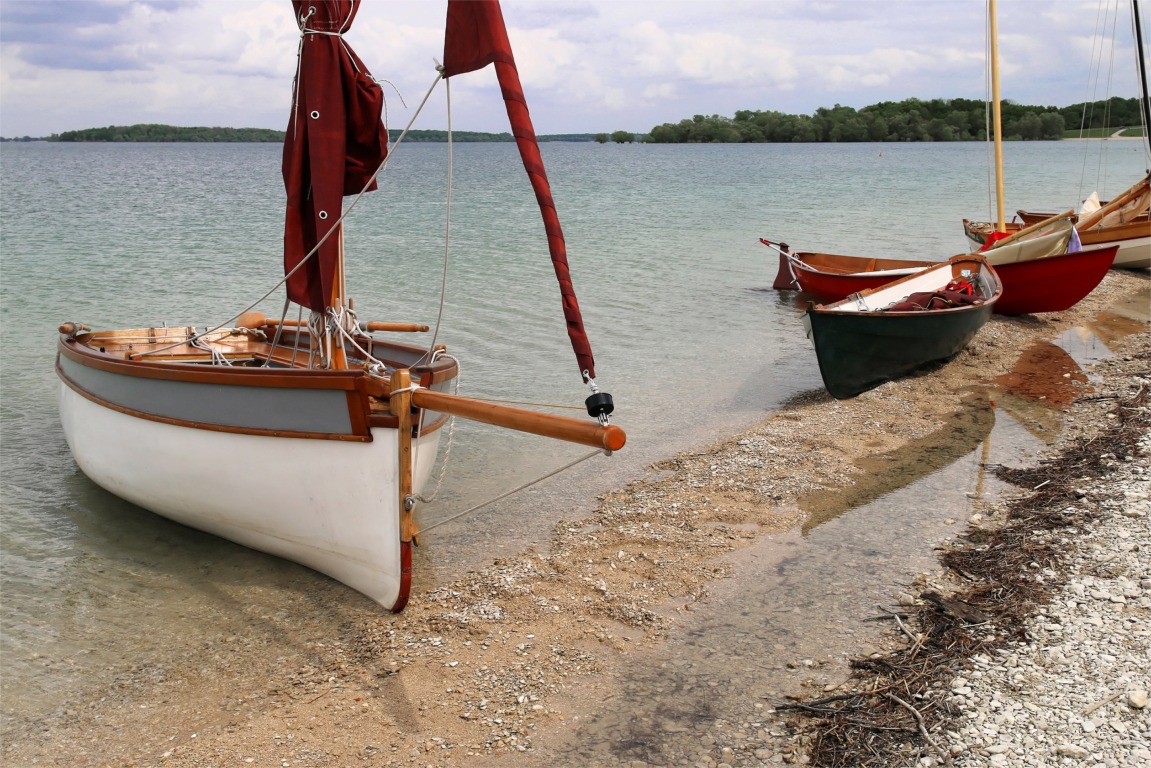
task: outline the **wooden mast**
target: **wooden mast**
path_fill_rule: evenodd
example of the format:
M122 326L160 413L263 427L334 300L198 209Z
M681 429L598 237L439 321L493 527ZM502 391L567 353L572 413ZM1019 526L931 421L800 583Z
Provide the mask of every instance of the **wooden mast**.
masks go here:
M997 211L996 218L996 232L1006 233L1003 178L1001 107L998 59L997 18L996 14L997 0L988 0L988 16L990 47L990 66L992 93L995 171Z

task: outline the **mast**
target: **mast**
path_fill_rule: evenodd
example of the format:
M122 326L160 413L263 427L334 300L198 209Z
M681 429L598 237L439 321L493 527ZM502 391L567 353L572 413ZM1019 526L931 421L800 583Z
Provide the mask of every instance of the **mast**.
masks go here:
M996 219L996 232L1006 233L1003 179L1001 121L1001 106L998 61L997 19L996 14L997 0L988 0L988 15L990 50L990 63L993 111L994 153L997 209Z
M1144 143L1151 150L1151 96L1148 92L1148 84L1142 35L1140 12L1138 0L1132 0L1132 9L1134 20L1134 26L1138 72L1140 80L1140 111L1143 121Z

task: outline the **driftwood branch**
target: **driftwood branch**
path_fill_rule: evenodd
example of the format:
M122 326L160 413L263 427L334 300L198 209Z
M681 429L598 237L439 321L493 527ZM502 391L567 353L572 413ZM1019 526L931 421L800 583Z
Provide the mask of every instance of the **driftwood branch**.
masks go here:
M897 703L912 713L916 720L921 734L931 747L936 751L944 765L952 765L953 762L950 753L942 749L938 743L933 739L927 729L922 716L918 710L914 707L893 694L887 693L885 697Z

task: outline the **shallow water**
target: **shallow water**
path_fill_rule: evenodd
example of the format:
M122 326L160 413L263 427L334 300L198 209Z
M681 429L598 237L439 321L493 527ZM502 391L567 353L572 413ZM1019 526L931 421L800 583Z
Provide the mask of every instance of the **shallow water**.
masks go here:
M264 631L260 617L305 604L319 626L336 627L348 613L371 608L362 597L310 571L165 521L103 492L79 473L67 450L55 411L54 328L65 319L102 327L222 322L278 281L282 203L278 146L5 144L1 146L0 310L7 352L0 374L0 538L4 608L0 630L0 689L8 722L36 717L106 687L125 668L181 655L217 637ZM554 144L542 147L567 237L573 275L604 388L616 397L616 422L629 431L629 446L611 458L597 457L522 494L427 532L416 559L416 593L543 539L557 520L580 515L600 493L638 476L655 460L731 433L821 381L792 296L769 290L776 263L757 238L774 237L808 249L941 257L965 249L959 219L987 210L984 149L978 145L615 146ZM566 341L537 214L511 145L457 145L453 240L444 323L437 338L462 359L462 394L579 405L586 394ZM349 279L363 319L435 322L442 261L441 144L401 147L380 192L368 197L348 227ZM585 454L582 449L460 422L438 501L424 506L419 518L429 526ZM1021 207L1069 207L1078 196L1082 143L1019 144L1008 153L1008 196ZM1142 155L1119 143L1108 164L1109 195L1143 172ZM818 540L843 523L837 518L811 531ZM1100 325L1087 348L1103 345L1111 325Z
M914 575L939 571L935 547L959 533L981 503L996 501L1009 486L993 477L988 465L1030 466L1060 427L1071 401L1067 388L1082 396L1089 381L1081 368L1111 353L1095 333L1088 354L1043 343L1025 352L1015 369L980 391L969 393L943 429L889 453L870 457L859 466L869 473L853 486L814 493L799 502L812 518L788 534L766 536L729 557L737 565L738 577L709 585L710 599L694 612L678 613L670 641L653 652L630 653L610 686L576 694L588 715L579 717L549 748L549 758L562 765L616 765L636 761L656 765L690 764L714 753L713 745L753 743L759 730L773 727L763 713L795 694L811 699L833 694L850 673L846 662L878 647L885 622L868 622L898 608L899 591L911 592ZM1131 332L1146 332L1149 305L1141 301L1100 315L1112 342ZM1030 408L1003 408L1005 401L1030 402ZM1077 328L1064 337L1076 338L1088 328ZM1117 316L1143 325L1114 321ZM1057 365L1038 364L1055 357ZM842 616L842 626L828 619Z

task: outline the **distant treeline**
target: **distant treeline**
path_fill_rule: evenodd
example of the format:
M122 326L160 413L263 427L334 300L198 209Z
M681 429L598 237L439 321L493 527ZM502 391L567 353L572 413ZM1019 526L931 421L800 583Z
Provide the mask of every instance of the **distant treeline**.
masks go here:
M813 115L794 115L775 111L741 110L734 117L697 115L679 122L657 125L646 135L617 130L609 135L612 142L700 143L883 142L910 142L986 140L987 114L983 100L961 99L911 99L898 102L884 102L858 109L843 106L821 107ZM1124 127L1141 127L1138 98L1115 98L1065 107L1025 106L1007 100L1001 104L1003 135L1006 140L1055 140L1084 131L1083 136L1107 135ZM1 141L120 142L283 142L284 131L254 128L184 127L156 124L141 124L70 131L38 139L26 136ZM454 131L454 142L514 142L512 134ZM551 134L538 136L539 141L607 143L608 133L591 134ZM448 135L444 130L412 130L404 141L421 142L445 142ZM401 131L390 130L393 141Z
M47 137L46 141L71 142L283 142L284 131L254 128L200 127L185 127L157 124L137 124L129 126L111 126L64 132Z
M138 124L127 126L112 126L64 132L39 139L28 137L2 140L9 141L95 142L262 142L281 143L284 138L284 131L255 128L185 127L157 124ZM453 131L453 140L457 142L513 142L514 138L511 133L489 133L462 131ZM448 133L442 130L414 130L408 132L405 141L420 142L446 142ZM539 137L539 141L593 141L593 134L557 134ZM391 139L395 140L400 134L400 130L390 130Z
M971 99L931 100L908 99L900 102L884 102L859 109L837 105L831 108L820 108L812 115L792 115L774 111L737 111L734 117L696 115L692 118L656 126L644 140L657 143L917 142L987 140L986 110L984 101ZM1007 101L1001 103L1003 138L1009 140L1060 140L1069 129L1140 126L1138 98L1114 98L1105 101L1073 105L1064 108L1020 105Z

